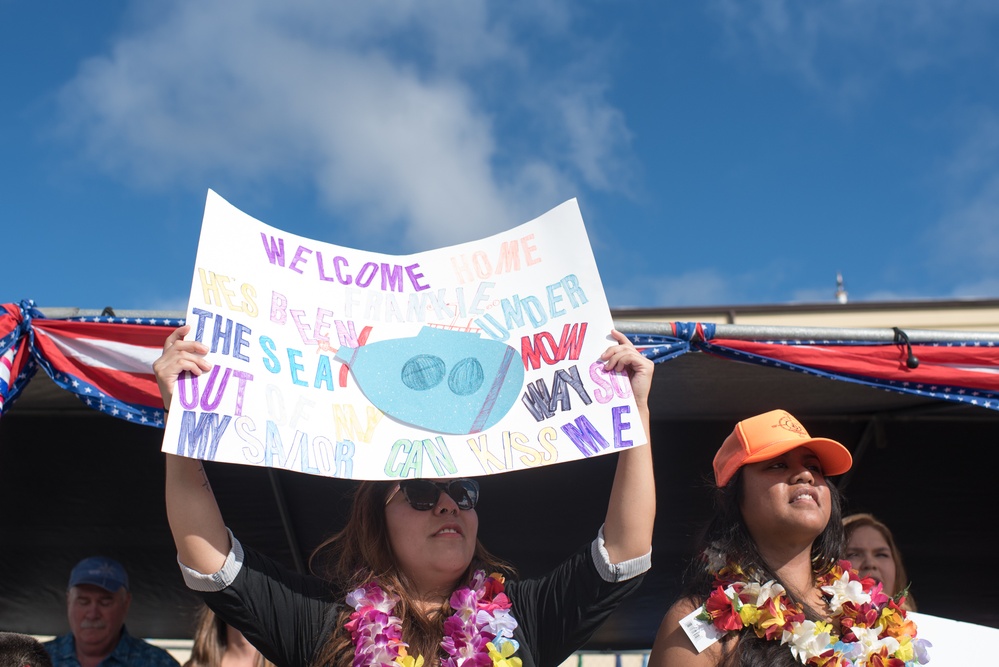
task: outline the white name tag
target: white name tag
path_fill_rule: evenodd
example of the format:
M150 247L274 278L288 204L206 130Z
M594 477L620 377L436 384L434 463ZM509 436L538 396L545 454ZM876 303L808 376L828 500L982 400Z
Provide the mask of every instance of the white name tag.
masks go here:
M680 626L690 639L699 654L700 653L723 637L728 634L728 630L720 630L710 621L702 621L697 619L697 615L704 609L703 605L684 616L680 622ZM730 600L735 598L735 588L730 586L724 590Z
M727 631L723 631L717 628L709 621L700 620L696 618L701 612L704 607L698 607L680 621L680 626L684 631L693 644L699 654L718 641L727 634Z

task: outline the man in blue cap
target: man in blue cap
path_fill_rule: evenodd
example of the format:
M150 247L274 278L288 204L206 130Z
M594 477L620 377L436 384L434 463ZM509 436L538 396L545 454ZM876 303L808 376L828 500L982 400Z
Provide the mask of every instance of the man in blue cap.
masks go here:
M179 667L177 661L164 650L129 635L123 625L131 600L127 573L120 563L110 558L95 556L80 561L72 570L67 591L68 618L71 632L46 643L45 647L52 659L53 667Z

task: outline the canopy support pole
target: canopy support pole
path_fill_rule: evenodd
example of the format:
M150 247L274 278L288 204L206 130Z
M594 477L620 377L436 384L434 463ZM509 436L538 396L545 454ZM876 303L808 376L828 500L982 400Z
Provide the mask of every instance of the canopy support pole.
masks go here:
M896 335L894 328L851 328L715 324L715 338L743 340L765 340L854 341L878 343L893 343ZM990 342L999 343L999 333L992 332L904 329L911 344L942 342ZM614 327L623 333L642 334L674 335L671 321L615 320Z
M267 470L284 531L296 570L301 574L306 574L305 564L291 520L282 484L276 470L269 467Z

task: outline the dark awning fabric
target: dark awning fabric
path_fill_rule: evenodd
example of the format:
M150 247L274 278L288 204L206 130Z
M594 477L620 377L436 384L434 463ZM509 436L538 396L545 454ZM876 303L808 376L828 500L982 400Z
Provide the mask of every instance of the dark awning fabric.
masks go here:
M954 561L965 572L990 572L995 539L981 521L996 505L986 472L996 468L999 412L967 401L949 401L927 393L892 391L853 381L835 381L813 360L778 356L802 351L768 336L747 340L720 325L706 338L707 326L688 323L644 323L641 330L617 323L643 346L678 345L658 354L651 407L658 504L653 569L640 589L596 636L589 648L647 648L677 589L682 566L690 556L695 532L712 512L708 479L713 453L738 419L779 407L795 414L811 432L840 440L854 453L855 468L839 480L851 511L871 511L894 528L921 611L999 627L999 614L990 600L999 590L987 576L976 578L977 596L953 579ZM99 552L120 559L133 575L134 599L128 621L130 631L140 636L189 637L194 599L181 584L163 505L163 468L159 429L88 407L62 386L73 381L39 372L5 407L0 424L0 629L53 635L67 630L64 593L69 570L77 560ZM486 546L529 576L550 567L592 537L601 523L613 474L614 456L483 478L479 533ZM242 540L295 568L324 537L341 526L353 482L243 466L208 464L208 472L228 524ZM53 323L36 313L0 334L3 359L32 353L31 340ZM990 349L986 358L973 345L951 346L962 354L958 366L994 367L989 335L968 334ZM932 355L937 349L909 331L919 373L953 363ZM878 345L896 373L908 355L887 330ZM735 363L736 352L767 358L778 363ZM112 335L123 322L95 322ZM667 335L675 341L643 341L640 336ZM995 385L962 388L995 391ZM155 335L165 337L169 324Z

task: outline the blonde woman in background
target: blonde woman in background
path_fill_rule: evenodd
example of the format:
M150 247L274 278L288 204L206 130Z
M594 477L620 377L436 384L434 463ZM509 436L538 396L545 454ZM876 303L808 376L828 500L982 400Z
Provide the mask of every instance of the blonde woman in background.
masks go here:
M888 527L869 513L859 513L848 516L843 519L845 543L844 557L861 576L870 577L882 583L886 593L895 596L904 590L910 583L898 548ZM916 605L912 596L908 593L902 606L908 611L916 611Z
M273 663L265 659L263 655L247 641L241 632L223 622L206 605L202 605L199 614L190 658L182 667L275 667Z

